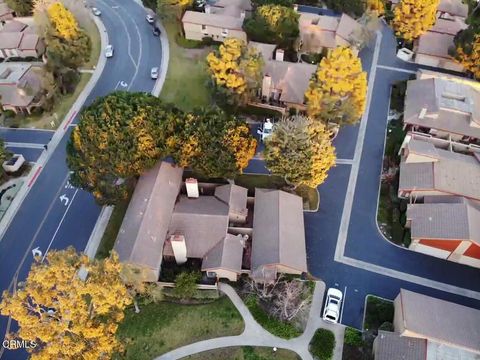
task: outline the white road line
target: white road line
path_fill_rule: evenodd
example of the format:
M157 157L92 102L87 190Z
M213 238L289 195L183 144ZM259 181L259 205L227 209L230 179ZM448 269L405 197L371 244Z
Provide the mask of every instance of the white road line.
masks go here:
M347 290L347 286L344 287L343 300L341 305L341 307L342 305L341 310L340 316L339 323L342 323L343 313L345 305L346 299Z
M25 148L40 149L44 149L44 144L32 143L14 142L5 142L5 147Z
M47 255L49 250L50 249L52 244L55 239L58 232L66 216L69 211L70 207L72 204L75 198L77 193L78 193L79 189L76 189L61 219L59 223L45 252L42 258L42 262L43 262Z
M377 65L377 68L393 71L408 73L412 74L416 74L417 72L413 70L409 70L401 68L397 68L383 65Z
M32 131L50 132L55 132L55 130L44 129L30 128L16 128L4 127L0 127L0 130L17 131L29 130Z
M341 164L352 165L354 161L353 159L336 159L336 164Z
M344 253L348 232L356 184L358 176L364 141L373 92L376 74L376 69L379 56L379 52L382 39L382 35L380 31L377 32L376 42L374 52L368 83L367 105L361 120L357 140L352 167L349 178L349 180L341 221L335 252L334 260L339 261Z

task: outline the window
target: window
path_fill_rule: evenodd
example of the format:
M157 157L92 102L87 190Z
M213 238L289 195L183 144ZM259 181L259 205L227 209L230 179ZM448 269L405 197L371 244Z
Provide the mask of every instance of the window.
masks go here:
M207 277L210 278L216 278L217 276L216 272L207 271Z
M228 29L222 29L222 34L221 32L222 36L226 37L227 35L228 37Z
M205 25L201 25L202 27L202 32L203 34L207 34L208 33L207 26Z
M457 94L447 92L442 94L442 97L446 99L459 101L464 102L465 102L466 99L465 96Z

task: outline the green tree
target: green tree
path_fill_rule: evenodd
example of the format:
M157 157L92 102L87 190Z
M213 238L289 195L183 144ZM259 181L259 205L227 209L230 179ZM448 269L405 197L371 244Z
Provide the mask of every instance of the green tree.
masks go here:
M296 116L289 118L284 118L280 122L275 124L272 135L266 139L264 155L267 168L274 174L284 177L285 181L295 187L303 184L314 188L323 183L327 177L329 169L335 165L336 156L335 149L331 143L330 134L323 123L300 116Z
M199 274L195 272L183 272L176 276L175 281L174 296L184 299L189 299L194 296L197 289L197 282L199 279Z
M6 0L6 4L15 12L17 16L28 16L32 14L33 8L33 1L31 0Z
M257 8L251 18L246 20L244 25L244 29L251 40L267 43L271 43L276 44L282 47L290 47L299 35L299 14L292 8L284 6L271 4L267 4Z
M339 13L346 13L354 17L360 17L364 13L365 9L365 0L324 0L325 5L329 8Z
M171 155L179 166L191 168L207 177L231 177L241 172L248 165L248 161L255 155L256 141L251 134L247 124L233 116L227 114L218 108L213 108L206 110L198 110L194 113L186 114L182 117L174 118L172 123L165 124L166 128L164 132L168 138L166 139L167 153Z
M131 299L119 275L121 265L115 255L103 260L90 260L84 255L79 255L72 247L62 251L50 251L43 262L38 259L32 266L26 280L19 284L15 292L4 291L0 308L0 314L13 318L18 324L18 332L7 336L28 341L35 341L37 346L31 350L30 358L34 360L66 359L105 360L122 348L115 335L118 324L123 320L125 307L131 303ZM87 270L88 274L85 279L80 276L80 269Z
M127 195L128 180L140 175L146 170L152 167L161 156L162 133L160 123L166 119L170 113L156 97L142 93L116 92L97 100L82 111L79 124L72 133L67 148L67 163L72 172L71 179L74 185L92 193L99 204L114 204L120 199L124 199Z
M473 74L475 78L480 80L480 26L471 25L466 29L461 31L455 36L454 40L455 46L450 53L465 69Z
M279 5L287 7L292 7L295 2L294 0L253 0L252 3L253 5L257 7L270 4Z
M11 156L10 152L5 148L3 139L0 139L0 180L2 180L5 175L5 172L2 166L3 162L10 158Z

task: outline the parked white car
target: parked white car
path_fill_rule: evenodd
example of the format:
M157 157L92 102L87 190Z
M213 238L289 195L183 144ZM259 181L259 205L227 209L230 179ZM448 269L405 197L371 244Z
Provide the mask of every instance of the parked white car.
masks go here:
M159 68L157 67L153 67L150 74L152 79L157 79L159 74Z
M91 10L93 14L93 15L97 16L101 16L101 12L98 8L94 7L92 7Z
M327 295L323 315L323 320L332 323L338 323L340 315L341 307L342 303L343 295L341 291L335 288L328 288Z
M151 14L147 14L146 16L146 20L149 24L153 24L155 21L155 17Z
M257 134L259 134L262 142L272 134L273 130L273 124L271 120L272 119L267 118L260 128L257 130Z
M113 57L114 51L113 45L108 45L105 49L105 56L106 58L110 58Z

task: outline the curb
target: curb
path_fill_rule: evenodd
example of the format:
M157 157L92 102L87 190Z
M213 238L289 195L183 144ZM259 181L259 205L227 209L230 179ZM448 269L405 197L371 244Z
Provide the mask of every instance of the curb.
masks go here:
M114 208L114 206L105 206L103 207L88 241L84 252L90 259L94 258L98 249L101 240L108 224ZM160 94L164 84L169 64L169 44L166 30L158 19L156 25L160 28L161 32L160 40L162 48L162 52L160 68L161 69L159 78L156 81L151 93L154 96L158 97ZM141 6L145 8L141 3L141 1L133 0Z
M101 51L96 68L89 81L68 112L62 122L58 127L48 144L49 148L48 151L43 151L39 158L27 177L24 184L17 194L12 203L0 222L0 241L2 241L4 235L10 224L29 192L32 186L38 177L60 142L66 133L70 124L81 108L102 74L104 68L106 63L106 60ZM99 31L101 42L101 48L104 48L106 43L108 43L108 35L103 24L97 17L91 16Z

